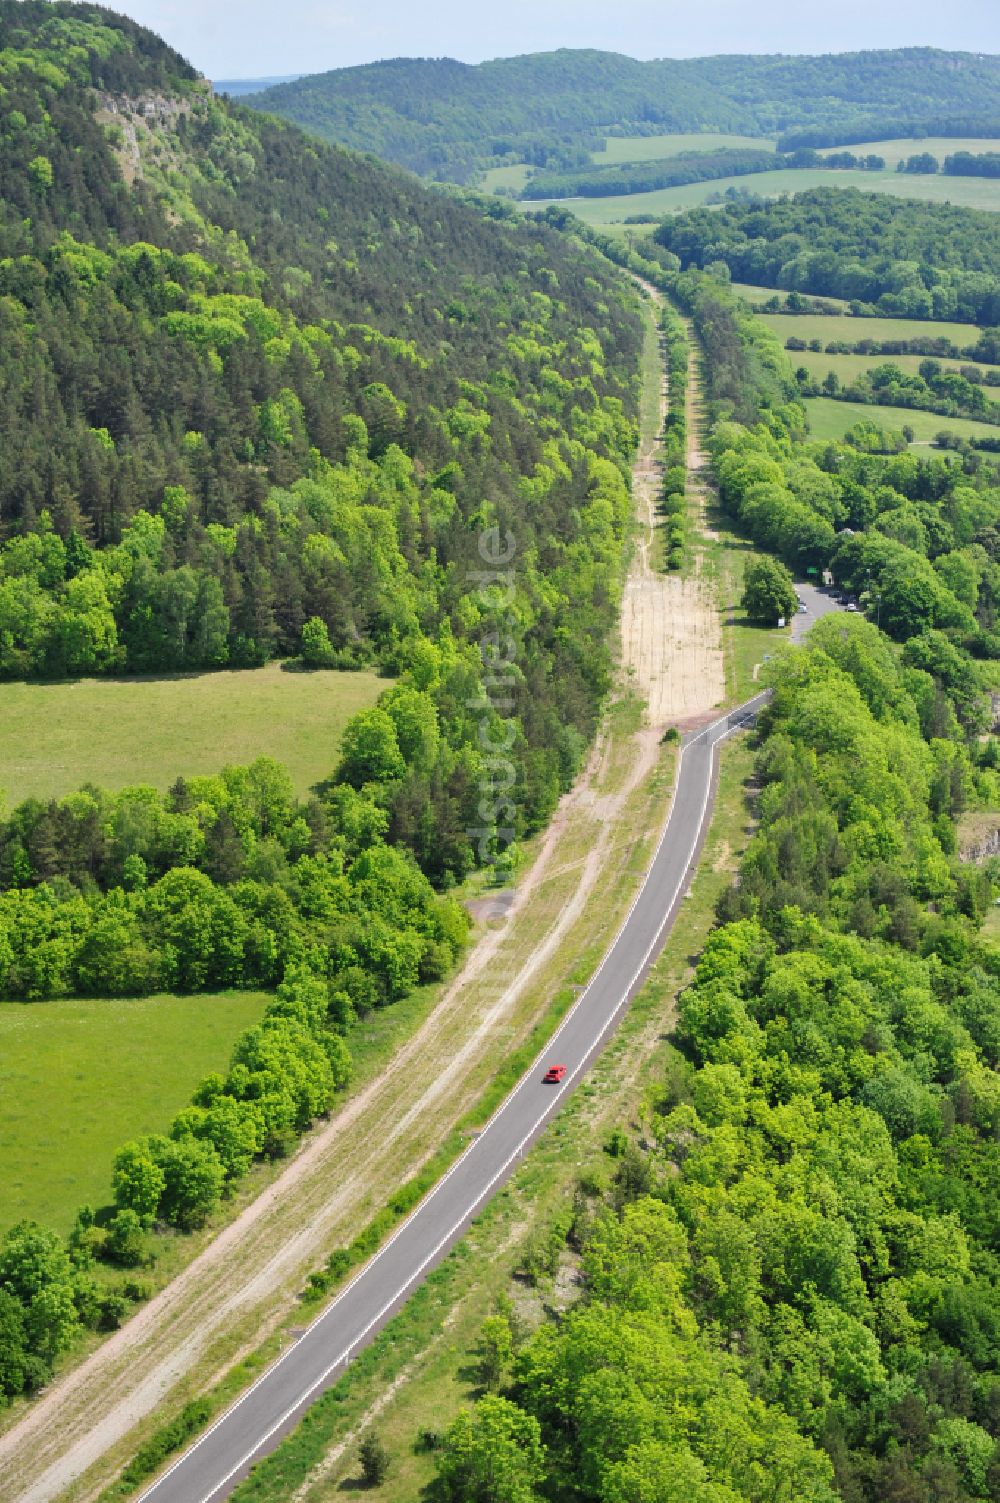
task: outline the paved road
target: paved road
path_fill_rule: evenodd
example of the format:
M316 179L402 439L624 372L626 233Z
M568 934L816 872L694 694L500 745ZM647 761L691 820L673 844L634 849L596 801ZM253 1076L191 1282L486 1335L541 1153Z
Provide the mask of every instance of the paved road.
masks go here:
M605 959L544 1052L463 1155L390 1240L283 1356L142 1496L156 1503L218 1503L293 1428L310 1404L339 1377L347 1364L400 1308L415 1287L467 1229L474 1216L507 1177L599 1053L662 946L690 880L708 825L719 743L747 722L766 701L766 692L684 741L679 759L677 787L666 826L641 889ZM543 1086L542 1075L547 1062L564 1062L569 1069L561 1087Z

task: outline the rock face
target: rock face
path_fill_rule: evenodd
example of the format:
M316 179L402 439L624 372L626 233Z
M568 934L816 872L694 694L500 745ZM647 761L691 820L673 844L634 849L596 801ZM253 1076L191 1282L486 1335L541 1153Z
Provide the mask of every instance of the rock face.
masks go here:
M967 817L960 824L958 835L959 855L963 861L980 864L994 856L1000 855L1000 811L985 811Z
M100 92L97 118L103 125L118 128L121 137L114 145L123 176L130 187L143 176L143 145L138 132L165 132L175 129L179 118L192 112L192 99L153 93L132 97ZM205 93L211 88L206 84Z

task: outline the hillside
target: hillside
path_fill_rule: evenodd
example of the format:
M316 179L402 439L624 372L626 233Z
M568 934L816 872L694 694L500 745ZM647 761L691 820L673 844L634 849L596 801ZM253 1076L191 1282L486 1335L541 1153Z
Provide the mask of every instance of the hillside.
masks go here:
M627 459L633 439L638 324L629 299L592 253L545 228L485 217L391 169L308 141L294 128L213 98L194 70L146 31L95 6L0 3L0 377L0 513L7 542L0 556L0 676L253 666L303 649L315 665L401 670L423 653L422 681L473 673L456 700L464 703L482 667L466 665L484 607L469 608L467 571L480 566L476 529L496 522L514 531L523 560L517 698L532 820L542 817L576 764L606 678L603 628L613 617ZM439 793L445 804L471 776L452 756ZM465 716L450 709L453 748L471 734Z
M642 62L614 53L567 49L468 65L449 59L397 59L313 75L246 97L254 105L293 120L317 135L397 162L423 175L462 183L481 168L519 159L537 166L568 167L582 165L610 127L634 135L663 131L727 131L761 136L795 128L853 130L913 116L916 108L929 118L948 114L1000 118L1000 58L916 49L812 57L738 56Z

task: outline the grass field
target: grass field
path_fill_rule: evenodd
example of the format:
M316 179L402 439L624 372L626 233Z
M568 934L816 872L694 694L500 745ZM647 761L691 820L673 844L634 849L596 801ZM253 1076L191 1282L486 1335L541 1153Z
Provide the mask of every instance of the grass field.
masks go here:
M990 139L926 137L921 139L896 139L858 144L837 148L823 148L821 154L825 156L838 150L846 150L857 156L876 154L885 158L888 169L895 170L898 162L928 151L942 163L946 156L962 151L978 154L1000 151L1000 139Z
M344 724L357 710L374 702L386 684L372 673L283 671L277 663L258 670L111 680L89 679L53 684L0 683L0 787L11 805L28 796L60 796L88 781L112 788L142 782L166 789L177 776L210 773L229 763L241 763L266 754L285 764L300 795L332 770Z
M767 314L758 315L784 342L791 336L808 341L819 339L825 343L839 341L854 343L864 339L886 341L925 338L946 338L961 348L975 344L980 331L976 326L967 323L882 317L858 318L850 316L807 314Z
M108 1203L112 1154L124 1141L140 1133L164 1130L206 1073L224 1068L236 1035L260 1018L267 999L261 992L229 992L206 996L0 1004L0 1133L4 1170L0 1183L0 1231L27 1216L66 1233L80 1205Z
M520 163L511 165L496 167L485 172L479 185L484 192L494 193L501 189L513 189L517 192L521 192L532 171L527 164Z
M579 218L599 228L634 214L648 212L663 216L705 203L709 196L733 188L766 197L798 192L817 187L857 188L869 192L883 192L894 196L1000 212L1000 180L946 177L942 175L913 176L896 172L832 171L825 169L782 169L748 176L726 178L637 194L591 199L574 198L565 201ZM544 208L545 200L532 201L532 209Z
M983 437L1000 438L1000 427L968 419L943 417L936 414L905 408L863 405L826 398L811 398L805 404L808 412L811 436L817 439L840 439L859 422L871 421L886 429L898 431L905 425L913 429L917 444L929 444L939 432L948 432L969 438Z
M786 351L793 368L804 367L813 377L821 379L831 372L835 372L843 384L849 383L880 365L889 363L908 374L918 374L920 366L926 357L918 355L890 356L872 356L817 353L812 351ZM945 359L938 362L943 369L957 371L970 365L970 361ZM1000 388L987 388L987 394L1000 401Z
M734 292L754 304L765 302L777 297L784 303L789 295L786 291L753 284L749 284L733 281L731 285ZM848 300L823 296L822 301L847 310L850 305Z
M603 165L664 159L687 152L705 152L723 149L753 149L774 151L776 144L773 139L716 133L663 134L644 137L607 137L605 150L592 153L591 159L595 165Z

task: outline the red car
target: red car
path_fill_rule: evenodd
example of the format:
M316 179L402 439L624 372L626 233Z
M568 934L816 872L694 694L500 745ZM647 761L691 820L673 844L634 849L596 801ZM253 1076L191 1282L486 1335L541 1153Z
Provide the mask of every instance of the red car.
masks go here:
M563 1064L556 1064L550 1066L544 1076L543 1083L550 1084L558 1084L562 1082L567 1072L567 1066Z

